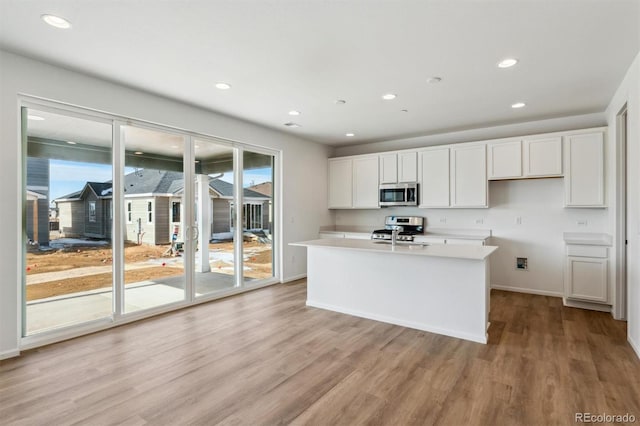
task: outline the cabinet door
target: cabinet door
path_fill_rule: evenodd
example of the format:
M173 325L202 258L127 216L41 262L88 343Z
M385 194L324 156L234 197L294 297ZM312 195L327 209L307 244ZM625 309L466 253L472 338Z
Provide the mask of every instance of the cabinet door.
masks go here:
M448 207L450 204L450 185L449 152L449 148L443 148L424 151L420 153L420 177L419 186L420 192L419 207Z
M561 137L551 137L553 138L531 139L524 139L524 153L523 157L524 163L524 175L527 177L535 177L558 176L562 176L562 141Z
M487 207L487 186L485 145L476 145L464 147L451 147L451 206L456 207L469 207L474 208Z
M417 152L406 152L404 153L400 153L397 155L398 171L398 182L418 182L417 159Z
M491 180L517 178L522 177L522 144L520 140L509 142L491 143L487 145L488 153L488 178Z
M329 208L352 208L352 180L353 176L352 161L351 159L330 159L329 163L328 178L329 176L328 200Z
M380 184L392 183L396 183L398 181L397 164L397 154L383 154L379 156L379 162Z
M604 136L602 132L567 136L565 140L565 206L570 207L605 207L604 192Z
M567 273L565 287L565 297L573 299L606 303L607 301L607 272L608 260L600 258L579 257L567 256Z
M378 208L378 192L379 186L378 182L379 178L378 173L378 156L370 156L372 157L356 158L353 159L353 208Z

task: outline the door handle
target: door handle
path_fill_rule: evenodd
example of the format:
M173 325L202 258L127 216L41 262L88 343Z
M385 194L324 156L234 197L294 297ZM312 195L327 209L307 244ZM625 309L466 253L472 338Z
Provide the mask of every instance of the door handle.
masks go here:
M191 229L191 234L192 240L197 241L199 237L199 230L197 226L192 226Z

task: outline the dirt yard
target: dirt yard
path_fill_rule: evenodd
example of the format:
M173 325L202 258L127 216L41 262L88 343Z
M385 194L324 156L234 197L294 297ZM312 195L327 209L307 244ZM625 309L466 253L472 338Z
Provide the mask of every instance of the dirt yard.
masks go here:
M29 251L26 258L27 262L26 272L28 276L45 273L64 271L87 267L108 266L112 265L112 249L103 247L77 247L65 249L46 251ZM85 291L111 287L112 283L112 273L108 272L54 280L41 283L27 285L26 294L28 301ZM245 270L245 277L257 279L272 277L272 254L271 245L257 242L244 242L245 264L250 270ZM160 264L125 271L125 285L151 280L182 275L184 271L182 265L167 261L166 265ZM154 259L170 259L171 256L164 255L168 246L157 246L128 244L125 248L125 264L142 264ZM232 259L233 249L233 242L209 244L211 252L221 252ZM215 272L233 274L233 268L231 263L220 260L211 262L211 269Z

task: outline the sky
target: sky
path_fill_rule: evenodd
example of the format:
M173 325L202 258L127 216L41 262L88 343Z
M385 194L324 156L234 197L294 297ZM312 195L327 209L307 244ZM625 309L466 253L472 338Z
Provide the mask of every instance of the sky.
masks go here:
M81 190L84 186L86 182L105 182L112 179L112 167L109 165L57 160L52 159L50 162L50 200ZM243 177L243 186L246 187L272 180L272 168L263 168L245 171ZM228 182L233 183L233 173L225 173L221 179ZM125 173L133 172L134 168L126 168Z

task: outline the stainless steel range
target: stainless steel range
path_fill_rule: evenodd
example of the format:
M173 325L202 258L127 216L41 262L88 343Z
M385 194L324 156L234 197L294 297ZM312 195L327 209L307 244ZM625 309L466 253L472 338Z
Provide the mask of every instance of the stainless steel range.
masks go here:
M387 216L385 219L385 228L373 231L370 238L375 241L392 241L394 229L397 233L396 241L407 242L414 242L414 235L424 234L424 224L425 218L421 217L407 216Z

